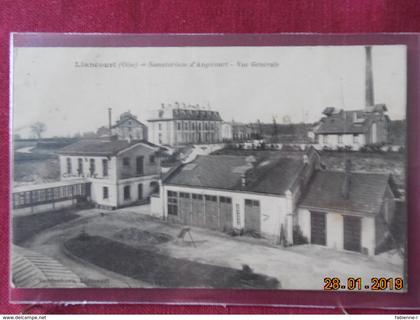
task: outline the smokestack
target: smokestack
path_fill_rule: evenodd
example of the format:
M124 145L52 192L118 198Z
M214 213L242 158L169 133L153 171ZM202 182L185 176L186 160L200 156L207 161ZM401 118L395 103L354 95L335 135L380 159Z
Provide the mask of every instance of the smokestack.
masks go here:
M373 76L372 63L371 46L366 46L365 49L366 55L365 76L365 103L366 107L369 106L374 106L374 93Z
M345 174L343 183L342 188L342 196L346 199L350 198L349 197L351 184L351 168L352 164L350 159L347 159L345 163Z
M111 138L112 134L112 129L111 131L112 125L112 108L108 108L109 128L109 135Z

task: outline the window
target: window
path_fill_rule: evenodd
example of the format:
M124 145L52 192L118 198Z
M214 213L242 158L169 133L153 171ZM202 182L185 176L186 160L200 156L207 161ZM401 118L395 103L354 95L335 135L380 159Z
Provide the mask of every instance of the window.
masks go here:
M255 200L245 199L245 205L251 207L259 207L260 205L259 201Z
M108 199L109 197L109 192L108 187L103 187L103 199Z
M220 202L222 203L226 203L231 204L232 200L230 199L232 198L226 197L221 196L219 199Z
M124 157L123 160L123 166L130 166L130 158L128 157Z
M160 122L158 125L159 130L162 130L162 124Z
M108 161L107 159L103 159L102 162L103 176L106 177L108 176Z
M217 197L215 196L205 195L205 200L208 201L213 201L217 202Z
M192 194L192 199L197 200L203 200L203 196L199 194Z
M240 205L238 204L236 204L236 221L237 225L240 225L241 220L240 211Z
M178 205L177 192L169 191L167 192L168 202L168 214L171 215L177 215L178 213Z
M180 130L181 130L181 124L179 121L177 124L177 129Z
M90 159L90 164L89 168L90 174L92 177L95 173L95 159Z
M154 155L150 155L149 158L149 162L151 163L155 163L155 156Z
M72 173L72 169L71 158L66 158L67 166L67 173L70 174Z
M324 135L322 136L323 138L323 142L324 144L328 144L328 135Z
M353 137L353 142L354 144L358 144L359 142L359 135L358 134L354 134Z
M81 175L83 174L83 160L82 158L78 158L78 174Z
M130 186L124 186L123 192L124 200L130 200L131 196L131 191Z
M142 184L138 184L137 189L138 196L138 200L142 200L143 198L143 186Z
M188 193L181 192L180 194L180 198L190 199L190 194Z
M144 172L144 157L142 156L137 156L136 159L136 174L138 175L142 175Z
M343 135L338 135L338 144L343 144Z

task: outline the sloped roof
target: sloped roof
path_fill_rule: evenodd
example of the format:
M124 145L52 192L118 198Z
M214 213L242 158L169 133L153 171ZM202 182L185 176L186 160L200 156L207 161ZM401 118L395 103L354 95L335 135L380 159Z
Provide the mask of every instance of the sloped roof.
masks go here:
M374 110L381 113L377 114L376 112L367 112L364 110L358 110L346 111L342 110L337 113L331 113L329 116L322 118L318 127L316 130L316 133L323 134L327 134L329 133L334 134L355 133L357 134L362 133L366 133L369 129L372 122L380 119L383 115L382 110L378 104L378 110ZM359 120L354 121L355 117Z
M207 156L199 156L192 162L181 166L170 175L164 182L169 184L198 187L244 191L259 193L283 195L295 180L304 166L302 156L292 157L273 156L266 159L261 159L255 162L249 157L244 156L222 155L211 155ZM242 187L242 177L244 174L246 178L246 185Z
M12 276L13 284L18 288L82 288L87 286L83 283L82 283L79 277L56 260L33 251L28 250L17 246L12 246Z
M135 122L141 126L144 127L146 127L146 125L139 121L136 116L131 115L116 121L116 124L113 125L112 128L115 128L121 125L130 120Z
M353 212L362 214L373 215L379 212L383 203L386 189L390 182L391 177L387 174L361 173L351 172L349 195L347 199L342 196L342 186L344 182L345 172L327 171L317 171L314 175L300 203L301 208L302 207L339 212Z
M175 108L177 109L173 109L173 118L177 120L205 120L222 121L222 119L218 111L205 110L185 109L181 109Z
M107 156L112 156L125 149L135 145L146 145L158 148L157 146L149 142L142 140L134 140L130 142L126 140L112 140L94 139L89 140L81 140L75 143L69 145L63 148L58 151L59 154L66 155Z

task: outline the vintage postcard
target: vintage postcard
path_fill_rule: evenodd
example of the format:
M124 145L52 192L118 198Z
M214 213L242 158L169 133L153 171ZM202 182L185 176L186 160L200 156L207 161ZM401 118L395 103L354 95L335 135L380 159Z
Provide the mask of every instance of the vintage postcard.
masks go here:
M266 46L65 47L14 47L12 54L12 153L11 212L12 234L11 281L14 288L223 288L390 292L406 291L406 129L407 54L405 45L368 45Z

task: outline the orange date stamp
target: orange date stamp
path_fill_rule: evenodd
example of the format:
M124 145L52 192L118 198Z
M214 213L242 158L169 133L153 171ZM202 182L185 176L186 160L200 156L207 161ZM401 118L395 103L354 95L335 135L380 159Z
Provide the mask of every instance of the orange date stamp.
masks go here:
M379 291L399 291L404 289L404 279L397 277L396 278L374 277L370 278L370 281L364 282L361 277L356 278L350 277L346 279L342 280L337 277L325 277L323 291L337 291L341 290L358 291L364 290Z

